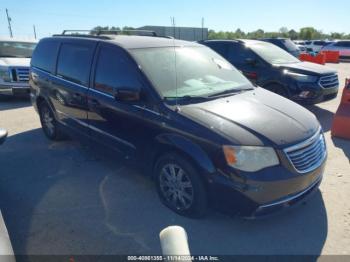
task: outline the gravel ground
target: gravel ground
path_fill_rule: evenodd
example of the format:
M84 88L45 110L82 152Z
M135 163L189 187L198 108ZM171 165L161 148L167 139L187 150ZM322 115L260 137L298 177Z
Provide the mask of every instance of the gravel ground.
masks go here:
M214 212L203 220L193 220L181 217L166 209L159 201L152 183L139 172L131 169L112 157L106 157L96 153L94 149L87 148L74 141L52 143L45 138L41 130L37 114L28 102L16 99L0 103L0 126L9 129L9 138L0 149L0 198L1 210L7 226L14 250L16 254L153 254L161 252L158 237L160 230L169 225L181 225L187 230L192 254L310 254L314 255L327 254L350 254L350 141L331 138L330 133L331 122L340 100L340 93L337 99L308 108L317 115L325 131L329 156L324 179L319 191L303 205L267 219L253 221L230 217ZM338 69L342 87L345 77L350 75L350 64L343 63L328 66Z

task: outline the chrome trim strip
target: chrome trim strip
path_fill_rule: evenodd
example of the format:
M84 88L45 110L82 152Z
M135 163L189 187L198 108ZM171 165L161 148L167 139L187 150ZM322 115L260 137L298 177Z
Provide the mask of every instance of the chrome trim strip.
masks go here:
M302 191L292 196L286 198L282 200L278 201L268 204L260 206L259 206L257 210L258 210L274 206L282 204L293 200L306 193L310 190L319 182L320 182L323 177L323 174L319 176L312 184Z
M56 110L56 112L65 116L73 120L86 127L102 134L108 136L113 139L126 145L134 149L136 149L136 147L132 144L129 142L122 139L102 130L88 124L80 120L70 116L63 112L59 110Z
M297 173L304 174L312 171L316 169L323 163L327 156L327 149L325 140L320 128L312 137L296 145L286 148L283 150L287 158L294 169ZM315 142L316 139L322 139L321 143L319 150L324 150L323 154L321 154L317 157L319 157L318 161L308 168L303 170L298 170L294 163L295 161L292 160L288 153L292 151L294 151L300 149L300 154L308 150L313 150L318 148L317 145L312 147L313 148L307 148L303 150L302 149L310 145ZM316 157L313 158L308 160L309 161L313 159L315 160L318 158Z
M321 128L319 128L317 132L311 137L308 139L297 144L284 149L285 152L290 152L304 147L312 143L321 133Z
M109 98L115 99L114 96L111 95L100 91L93 88L89 88L89 91L93 91L94 92L105 96Z
M135 107L142 110L152 113L156 115L160 116L161 114L155 111L148 109L148 108L136 105L132 105Z

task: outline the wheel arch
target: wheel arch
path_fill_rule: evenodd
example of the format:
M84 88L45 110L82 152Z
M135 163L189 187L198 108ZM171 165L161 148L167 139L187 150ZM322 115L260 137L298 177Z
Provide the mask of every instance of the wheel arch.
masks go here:
M169 152L174 152L179 154L194 164L195 168L197 168L199 172L211 173L215 172L215 167L213 162L205 151L198 145L189 139L179 135L175 134L163 134L156 137L155 141L157 146L152 158L152 176L154 179L155 172L153 172L159 158L163 155Z

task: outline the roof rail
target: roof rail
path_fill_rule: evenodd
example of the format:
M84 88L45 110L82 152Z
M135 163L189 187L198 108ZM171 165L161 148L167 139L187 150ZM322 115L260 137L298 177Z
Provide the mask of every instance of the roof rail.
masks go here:
M60 34L56 34L53 36L65 36L86 37L93 37L97 38L110 39L109 35L131 35L146 36L150 36L157 37L157 35L154 31L144 30L62 30L64 31Z

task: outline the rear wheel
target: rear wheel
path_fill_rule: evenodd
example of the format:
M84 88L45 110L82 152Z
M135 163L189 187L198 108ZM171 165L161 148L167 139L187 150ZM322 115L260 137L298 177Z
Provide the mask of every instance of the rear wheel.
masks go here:
M289 98L289 93L287 89L283 86L279 84L271 84L266 86L265 85L265 90L266 89L270 91L286 98Z
M197 171L188 160L175 153L169 153L159 159L156 165L155 171L157 176L156 181L158 194L163 203L172 210L181 215L191 217L198 218L204 216L207 210L207 193L204 184Z
M51 109L46 102L41 102L43 103L40 103L38 108L39 110L40 121L42 126L42 128L46 136L51 140L57 141L60 140L64 139L66 137L64 133L58 128L58 125L54 115Z

